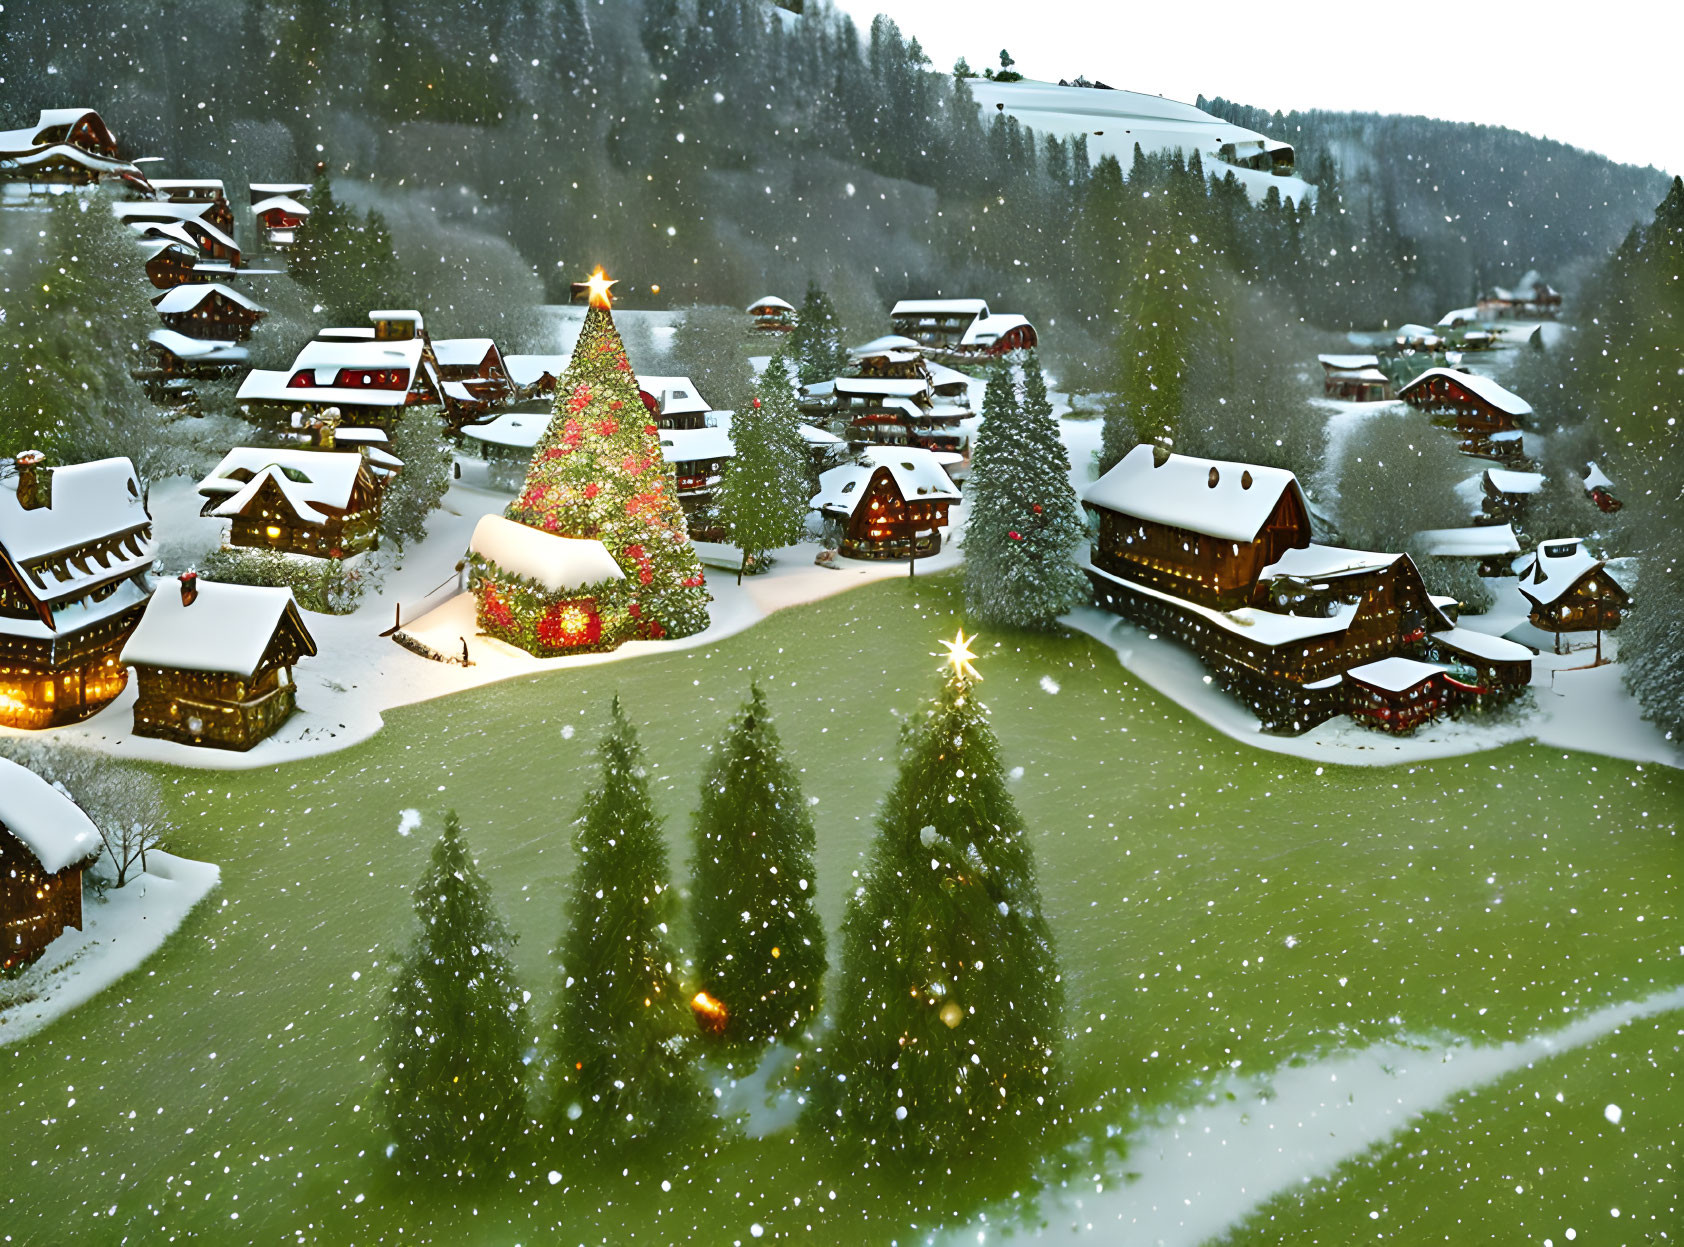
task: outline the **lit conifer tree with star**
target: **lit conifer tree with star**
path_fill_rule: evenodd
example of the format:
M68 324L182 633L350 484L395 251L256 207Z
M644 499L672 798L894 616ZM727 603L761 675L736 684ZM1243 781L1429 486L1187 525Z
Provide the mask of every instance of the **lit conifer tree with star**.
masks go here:
M688 537L673 469L662 458L657 429L641 399L637 381L611 314L610 281L598 270L588 282L575 284L576 293L588 293L590 303L578 343L558 385L551 423L536 448L522 492L504 513L508 519L559 536L600 540L625 573L623 602L601 603L605 630L623 629L625 635L648 638L686 636L708 626L708 596L700 563Z
M1063 991L1053 941L1042 909L1027 830L1007 790L986 708L975 698L975 654L963 632L946 646L946 677L940 695L906 729L898 778L884 805L866 873L844 919L841 981L828 1062L815 1102L818 1124L841 1128L889 1150L945 1158L982 1151L984 1138L997 1131L1022 1140L1043 1131L1056 1114Z

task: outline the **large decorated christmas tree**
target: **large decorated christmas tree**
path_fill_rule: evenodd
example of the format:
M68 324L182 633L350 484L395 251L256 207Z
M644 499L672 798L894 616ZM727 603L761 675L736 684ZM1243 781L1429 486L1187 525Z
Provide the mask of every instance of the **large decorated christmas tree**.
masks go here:
M556 536L600 540L626 576L606 591L613 601L596 600L604 633L619 632L617 639L680 637L707 627L709 599L701 566L688 537L673 470L662 458L657 429L641 399L637 380L612 317L608 282L599 271L585 284L591 300L578 343L557 388L552 422L535 450L522 491L505 512L507 519Z

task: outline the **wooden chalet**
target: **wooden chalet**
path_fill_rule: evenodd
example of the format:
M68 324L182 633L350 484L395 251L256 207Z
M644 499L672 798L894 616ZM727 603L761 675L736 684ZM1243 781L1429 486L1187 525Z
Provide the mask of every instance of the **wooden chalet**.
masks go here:
M98 113L85 107L40 110L36 124L0 133L0 183L27 195L92 184L108 178L118 180L143 193L152 189L138 166L121 156L117 141Z
M938 299L934 300L901 300L890 310L893 333L913 339L927 350L959 357L987 357L1022 349L1033 349L1039 342L1034 327L1021 315L992 313L984 299Z
M226 234L232 235L235 229L234 214L228 202L223 182L219 179L152 179L151 184L160 202L194 206L197 210L198 217L214 225Z
M153 236L187 242L199 251L202 259L219 262L235 270L241 266L242 254L239 245L227 231L206 215L216 205L149 201L126 201L113 204L112 208L118 219L144 237Z
M1540 492L1546 478L1541 473L1492 468L1479 475L1482 514L1491 522L1517 522L1523 519L1531 499Z
M432 346L437 365L441 398L450 423L457 427L483 415L510 398L513 388L504 359L493 340L489 338L435 339Z
M196 248L178 240L152 236L136 240L143 258L143 267L147 278L156 289L165 290L184 284L207 279L196 273L199 255Z
M819 477L819 492L809 504L823 516L843 555L858 559L897 560L931 556L940 551L950 508L961 495L933 452L913 447L867 446L857 462L827 470Z
M788 333L795 328L797 317L796 309L789 303L775 296L764 296L750 305L746 310L752 318L752 329L757 332L768 333Z
M187 337L224 341L243 341L249 338L254 328L267 314L267 310L235 290L218 282L177 285L154 298L153 303L166 327Z
M398 339L328 337L328 331L302 349L289 369L281 370L252 370L243 379L236 398L252 412L288 415L294 411L339 408L346 422L391 430L407 411L418 406L437 407L441 402L436 375L427 356L427 342L421 337Z
M641 375L637 376L640 398L653 421L660 429L699 429L707 427L711 408L688 376Z
M274 550L320 558L346 558L377 547L381 504L386 483L402 465L384 451L378 456L358 450L334 451L256 448L236 448L201 482L198 491L206 500L200 514L231 521L230 546Z
M1391 380L1381 369L1378 357L1374 355L1340 355L1323 354L1317 357L1324 370L1324 396L1348 401L1369 402L1390 400L1395 397Z
M125 457L48 469L39 452L28 451L0 474L0 726L37 730L76 721L101 710L125 688L126 674L116 658L140 616L148 591L147 574L154 557L151 519L134 468Z
M199 746L246 751L275 731L296 710L296 689L291 670L300 658L318 653L290 589L213 583L186 572L176 582L159 585L122 654L122 663L135 668L138 692L133 721L134 734Z
M563 355L512 354L504 357L505 367L511 382L514 398L524 400L553 394L559 377L564 373L570 357Z
M1481 319L1556 319L1559 315L1563 300L1561 293L1548 284L1537 271L1533 270L1525 274L1518 285L1512 289L1499 286L1480 298L1477 309Z
M32 770L0 758L0 972L12 972L36 960L66 928L82 929L83 872L97 859L104 845L96 826L72 800Z
M1400 733L1408 732L1438 716L1450 701L1444 679L1444 668L1432 663L1401 657L1390 657L1349 669L1345 673L1347 712L1359 721L1370 720L1374 726Z
M1630 604L1630 597L1607 570L1605 562L1588 553L1579 537L1540 542L1532 563L1522 572L1517 586L1532 608L1528 617L1533 626L1551 633L1615 630Z
M470 543L465 572L476 604L476 622L483 633L542 657L610 650L626 639L622 632L605 624L599 594L625 580L625 574L600 540L561 537L492 514L480 518Z
M279 194L256 200L251 206L251 211L264 242L273 248L285 250L295 242L298 229L309 215L309 208L291 195Z
M1099 605L1193 648L1224 684L1246 702L1269 730L1301 731L1352 706L1367 707L1365 685L1345 685L1349 670L1396 657L1412 657L1434 637L1458 631L1430 594L1408 555L1347 550L1313 543L1308 504L1291 473L1279 469L1164 454L1142 444L1084 493L1084 504L1099 516L1088 572ZM1382 717L1373 721L1402 730L1404 722Z
M1431 368L1403 387L1398 395L1409 404L1445 422L1453 423L1461 438L1460 450L1475 457L1517 461L1525 456L1520 425L1534 413L1530 404L1488 377L1447 368Z
M146 363L131 370L131 375L143 383L150 398L167 407L192 408L197 401L195 381L224 377L247 366L248 349L236 341L192 338L171 329L156 329L148 335Z

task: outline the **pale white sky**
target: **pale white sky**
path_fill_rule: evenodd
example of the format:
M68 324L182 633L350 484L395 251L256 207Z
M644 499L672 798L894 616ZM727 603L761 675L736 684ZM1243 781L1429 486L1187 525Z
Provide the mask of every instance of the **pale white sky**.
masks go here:
M831 0L865 29L880 11L918 38L940 69L964 55L979 72L1006 46L1026 77L1055 81L1083 74L1108 84L1192 103L1200 92L1270 109L1317 108L1415 114L1505 126L1606 154L1621 161L1684 173L1684 135L1675 101L1683 72L1684 6L1677 0L1576 0L1514 0L1494 5L1359 4L1354 0L1282 0L1262 6L1242 0L1157 1L1117 0Z

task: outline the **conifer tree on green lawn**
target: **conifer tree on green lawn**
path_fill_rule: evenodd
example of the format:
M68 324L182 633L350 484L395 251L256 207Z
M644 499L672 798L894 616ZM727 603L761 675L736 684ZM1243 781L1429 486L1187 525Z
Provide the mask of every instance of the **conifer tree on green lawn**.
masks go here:
M874 1144L913 1156L982 1154L990 1133L1029 1138L1050 1125L1056 1113L1063 990L1051 934L1041 907L1029 834L1006 787L994 737L960 638L939 697L906 726L898 778L883 806L865 877L844 918L841 981L829 1057L814 1103L818 1124L840 1127Z
M383 1093L387 1120L405 1157L423 1171L470 1177L493 1172L526 1125L523 1052L526 1042L527 1013L508 953L513 939L492 905L489 888L479 873L452 810L413 898L420 931L400 964L385 1010Z
M676 978L677 956L668 929L675 907L661 825L651 803L641 749L617 696L611 706L611 723L599 749L601 781L585 798L575 839L578 861L569 891L565 930L556 955L560 989L548 1042L551 1094L547 1122L551 1138L644 1143L670 1138L692 1119L701 1105L691 1065L688 1039L695 1025Z
M842 341L840 321L829 297L816 283L810 281L798 316L796 328L792 332L789 350L796 360L797 379L802 386L829 380L843 373L849 362L847 350Z
M692 824L693 856L691 900L700 988L722 1007L718 1023L709 1030L727 1044L765 1044L802 1030L817 1008L826 966L824 928L815 907L815 832L794 768L786 761L759 686L755 686L713 756L702 785L701 800Z
M984 419L976 438L966 490L969 512L964 539L966 609L974 616L992 624L1024 628L1050 628L1057 616L1087 598L1086 580L1070 558L1086 532L1069 477L1070 465L1037 358L1032 351L1024 356L1024 394L1019 402L1009 362L999 358L990 372L984 402Z
M719 519L743 553L737 581L752 562L763 565L763 555L769 550L794 543L804 535L809 498L806 465L808 451L799 431L799 418L786 365L780 353L769 362L749 406L734 413L732 424L733 457L727 461L715 502Z

